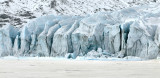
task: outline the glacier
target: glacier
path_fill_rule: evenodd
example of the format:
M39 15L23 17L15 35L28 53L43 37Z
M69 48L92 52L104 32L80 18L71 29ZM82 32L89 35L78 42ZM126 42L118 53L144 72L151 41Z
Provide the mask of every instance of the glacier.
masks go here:
M133 7L115 11L109 12L101 12L90 15L83 16L59 15L60 16L51 15L43 16L32 20L21 28L15 27L9 24L0 28L0 57L9 56L14 56L21 57L25 56L30 57L61 57L72 58L74 59L78 57L82 57L105 58L115 57L122 58L131 58L132 56L137 57L144 59L154 59L159 56L160 46L160 10L156 9L152 7L146 6L140 7L136 6L138 7Z

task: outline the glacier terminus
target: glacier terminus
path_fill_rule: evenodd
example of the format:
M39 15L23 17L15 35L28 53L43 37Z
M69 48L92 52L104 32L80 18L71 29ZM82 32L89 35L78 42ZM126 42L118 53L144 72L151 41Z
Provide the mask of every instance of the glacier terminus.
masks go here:
M37 56L42 57L64 57L71 58L75 59L76 57L81 56L87 57L88 56L92 56L96 58L103 57L105 58L110 57L114 57L123 58L128 56L132 56L139 57L143 59L154 59L159 56L160 46L160 10L156 9L160 7L160 6L152 7L154 6L143 6L139 7L133 7L127 8L120 10L108 12L99 12L94 14L83 16L60 15L48 15L33 19L31 21L20 28L12 26L13 25L9 24L0 28L0 57L9 56L24 56L33 57Z

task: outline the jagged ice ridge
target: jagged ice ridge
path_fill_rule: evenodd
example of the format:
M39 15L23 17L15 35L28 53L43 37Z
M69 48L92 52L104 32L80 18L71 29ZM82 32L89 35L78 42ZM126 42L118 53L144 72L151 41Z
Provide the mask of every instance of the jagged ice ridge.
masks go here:
M59 16L49 15L40 17L33 20L21 28L16 28L10 25L3 26L0 30L0 57L7 56L32 56L49 57L47 56L54 57L60 57L75 58L78 56L93 56L97 58L100 57L117 57L122 58L128 56L134 56L139 57L145 59L152 59L156 58L159 54L160 44L160 22L159 24L160 18L160 11L156 10L156 12L154 7L148 7L145 6L141 7L134 7L116 11L110 12L100 12L92 15L82 16L67 16L63 15ZM160 6L155 6L158 7Z

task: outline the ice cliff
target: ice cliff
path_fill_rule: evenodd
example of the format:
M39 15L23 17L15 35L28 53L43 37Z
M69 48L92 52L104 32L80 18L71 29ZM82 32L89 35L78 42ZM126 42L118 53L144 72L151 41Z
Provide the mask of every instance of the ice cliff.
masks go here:
M83 16L62 16L64 15L59 16L49 15L40 17L33 20L21 28L16 28L10 25L3 26L0 30L0 57L7 56L30 56L34 57L35 56L46 57L50 56L51 57L60 57L75 58L78 56L83 56L106 57L104 58L111 57L117 57L122 58L128 56L134 56L139 57L145 59L153 59L157 57L159 53L160 47L160 11L152 7L145 6L141 7L137 7L129 8L111 12L100 12L95 14Z

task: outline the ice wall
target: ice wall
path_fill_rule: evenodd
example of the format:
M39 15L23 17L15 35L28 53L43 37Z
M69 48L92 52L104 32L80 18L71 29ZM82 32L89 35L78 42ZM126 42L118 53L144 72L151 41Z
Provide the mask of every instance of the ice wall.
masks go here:
M57 16L51 15L45 16L35 19L21 28L17 29L10 25L7 25L0 29L0 57L9 55L14 56L38 56L43 57L47 56L54 57L60 57L75 58L79 56L95 55L97 50L98 54L98 57L104 55L113 57L117 57L122 58L128 56L134 56L139 57L145 59L153 59L157 57L159 53L160 47L160 22L159 24L160 18L159 11L153 13L149 11L147 12L144 7L142 8L134 7L112 12L97 13L92 15L88 15L83 17L79 16Z

